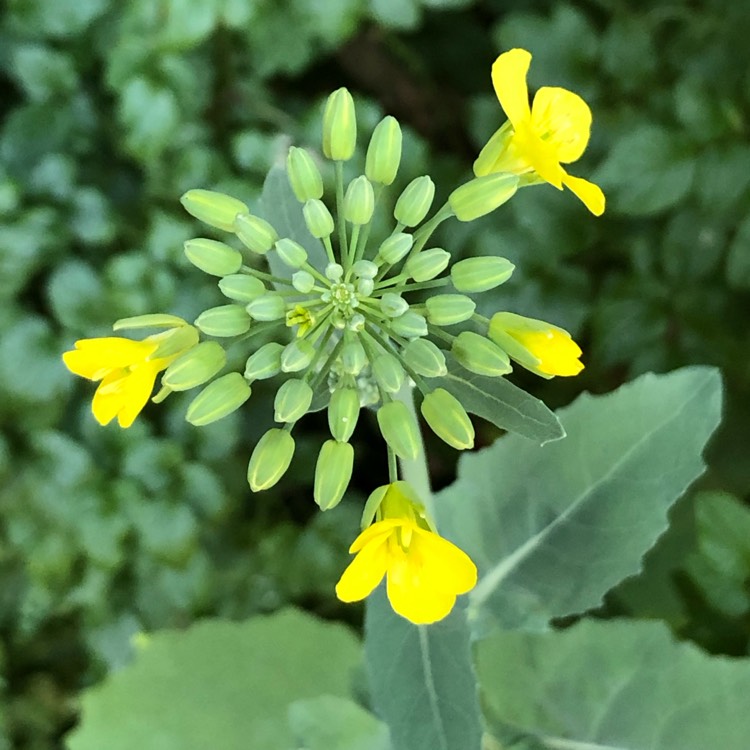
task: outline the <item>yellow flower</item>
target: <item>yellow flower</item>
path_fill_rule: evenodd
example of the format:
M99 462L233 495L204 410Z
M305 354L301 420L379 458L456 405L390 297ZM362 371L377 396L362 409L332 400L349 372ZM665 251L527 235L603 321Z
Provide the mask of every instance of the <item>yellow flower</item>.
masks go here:
M589 107L580 96L563 88L545 87L538 90L530 107L526 78L532 55L524 49L513 49L497 57L492 69L492 79L496 94L509 120L491 138L480 153L474 165L474 171L477 177L500 172L527 175L527 181L545 181L560 189L567 187L579 198L594 215L601 216L605 207L605 196L598 186L584 179L568 174L561 165L576 161L583 153L588 143L592 118Z
M75 350L63 353L63 361L71 372L94 381L100 381L92 401L92 413L100 425L106 425L117 416L120 427L128 428L146 404L153 389L156 378L182 351L163 357L151 358L163 340L168 331L139 341L117 337L85 339L75 342Z
M457 595L468 592L476 585L477 573L475 565L463 551L431 530L421 510L412 499L410 486L400 481L387 485L378 512L378 520L362 532L352 544L349 551L357 555L344 572L336 587L336 594L341 601L350 602L362 600L376 588L383 578L387 575L387 595L395 612L416 624L428 624L439 620L448 615L455 603Z

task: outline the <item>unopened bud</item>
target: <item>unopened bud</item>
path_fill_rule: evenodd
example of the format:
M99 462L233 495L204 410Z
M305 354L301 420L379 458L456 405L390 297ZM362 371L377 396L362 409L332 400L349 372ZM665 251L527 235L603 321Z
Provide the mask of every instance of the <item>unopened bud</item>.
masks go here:
M254 449L249 462L247 476L249 485L254 492L267 489L275 485L287 470L291 462L296 444L291 434L286 430L278 428L272 428L263 435Z
M344 218L353 225L362 225L366 224L371 220L374 210L374 193L371 182L364 176L359 176L350 182L347 188L344 200Z
M303 216L308 229L314 238L323 239L330 236L334 229L334 221L330 212L324 203L318 199L312 199L307 201L303 207Z
M187 409L186 420L196 426L203 426L216 421L235 411L247 401L251 394L251 388L241 374L232 372L217 379L204 388L193 400Z
M278 342L268 342L262 346L247 359L244 376L249 381L265 379L275 376L281 371L281 357L284 346Z
M368 148L366 158L365 174L373 182L388 185L392 184L396 176L401 159L402 149L402 135L400 126L397 120L391 116L386 116L374 129Z
M151 328L176 328L188 326L187 322L183 319L174 315L158 313L151 313L141 315L123 318L119 319L114 322L112 327L114 331L126 329Z
M326 157L335 161L345 161L351 158L355 150L357 129L354 102L348 90L342 87L330 94L327 101L323 117L323 151Z
M382 352L371 364L373 375L380 388L389 393L395 393L399 391L404 381L405 373L401 364L396 356L388 352Z
M397 318L393 319L390 323L393 332L400 336L410 339L426 336L428 332L427 321L422 315L412 310L407 310L404 314Z
M312 291L315 285L315 278L308 272L304 270L301 270L294 273L291 278L292 284L295 289L303 294L307 294Z
M281 370L284 372L297 372L305 369L312 361L315 355L315 348L307 339L297 339L284 347L281 357Z
M426 377L441 377L447 374L446 360L443 352L432 342L422 337L411 341L403 348L402 355L407 365L417 373Z
M346 374L357 376L362 371L367 364L368 360L365 350L358 338L354 338L344 344L341 351L339 360L343 370Z
M199 337L198 331L193 326L187 325L183 325L150 337L152 341L158 341L158 345L155 351L150 355L150 359L170 357L183 352L193 347L198 343Z
M470 319L474 313L476 305L472 299L460 294L441 294L426 299L427 317L429 323L440 326L453 325Z
M409 308L409 304L401 295L391 292L385 292L380 299L380 307L383 314L390 318L396 318L404 314Z
M381 433L392 450L401 458L407 460L415 460L420 454L420 439L418 426L414 417L402 401L392 401L378 408L377 418Z
M342 265L334 262L335 263L330 263L326 266L325 273L326 278L334 282L338 282L342 279L344 270Z
M430 208L434 197L435 187L430 177L425 175L414 179L405 189L398 199L394 211L394 216L398 222L408 227L414 227L422 222Z
M180 200L186 211L199 220L214 227L230 232L234 231L234 219L238 214L247 212L248 208L243 202L222 193L200 189L192 189L185 193Z
M278 320L284 317L286 312L286 304L282 295L276 292L267 292L249 302L245 309L252 318L258 321L271 321Z
M475 435L473 426L469 417L462 405L454 396L444 389L438 388L425 396L421 406L421 413L435 434L451 446L459 450L473 449Z
M454 286L458 291L472 293L480 293L494 288L506 282L511 276L515 267L510 261L504 258L495 256L486 256L465 259L454 264L451 269L451 278Z
M341 500L350 482L352 473L354 453L353 448L349 443L332 440L327 440L323 445L319 454L316 466L314 485L314 500L320 506L321 510L329 510L336 506Z
M378 266L374 262L362 259L356 262L352 267L352 271L357 278L370 280L374 279L378 271Z
M464 331L457 336L452 345L452 353L458 362L466 369L477 374L492 377L497 377L508 373L512 370L507 353L487 338L479 334L469 331Z
M240 335L248 331L251 325L251 319L243 306L231 304L212 308L201 313L194 323L205 334L218 337L230 337Z
M453 191L449 197L449 204L455 215L461 221L468 222L481 217L491 212L510 199L517 190L519 180L516 175L505 173L496 173L473 179Z
M307 261L307 252L300 244L288 238L284 238L276 242L275 247L278 256L284 264L291 268L298 269Z
M166 370L161 380L162 384L174 391L184 391L207 382L223 368L226 362L226 355L223 348L216 342L209 341L198 344L173 361Z
M381 244L376 257L389 264L393 265L402 260L411 249L413 244L413 235L406 233L395 233L390 236Z
M224 277L220 280L218 285L222 293L227 297L236 301L245 303L249 302L265 293L266 288L262 281L255 277L244 274L233 274Z
M286 381L279 387L274 400L274 419L278 422L295 422L307 413L312 401L313 393L311 386L304 380L293 378Z
M243 213L236 216L234 222L234 231L242 243L253 252L262 255L268 252L278 239L278 235L273 226L263 219L248 213Z
M287 172L290 184L297 200L302 203L312 199L320 199L324 191L322 177L315 162L308 152L304 149L292 146L289 150L287 158Z
M239 251L222 242L203 238L190 239L184 243L184 252L189 261L198 268L208 274L221 277L234 273L239 270L242 264L242 256Z
M360 403L358 392L352 388L339 388L332 393L328 407L328 420L330 432L333 438L341 442L348 442L356 426L359 417Z
M433 279L444 271L447 267L450 261L450 254L446 251L440 248L431 248L411 257L405 265L404 270L415 281L420 282Z

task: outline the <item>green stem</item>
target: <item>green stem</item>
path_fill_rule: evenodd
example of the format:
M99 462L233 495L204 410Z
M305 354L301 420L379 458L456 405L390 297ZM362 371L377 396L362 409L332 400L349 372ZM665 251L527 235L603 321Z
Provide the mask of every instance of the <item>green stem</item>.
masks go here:
M253 268L249 266L243 265L240 270L246 274L254 276L262 280L270 283L281 284L288 286L293 286L291 280L266 273Z
M488 318L477 313L473 313L471 319L477 322L485 325L489 325L491 321Z
M408 257L415 255L422 249L439 224L454 214L448 202L446 202L436 214L419 228L414 234L414 244Z
M348 261L348 246L345 222L344 217L344 200L343 177L343 161L335 161L335 168L336 194L336 201L337 221L339 237L339 248L342 265Z
M410 284L406 284L397 287L399 292L409 292L447 286L451 281L449 277ZM396 281L398 285L399 277L395 277L383 283L369 296L374 297L380 296L380 294L387 290L392 281Z
M397 457L395 453L391 447L387 444L388 464L389 482L392 483L398 481L398 464Z
M323 241L329 262L330 263L336 263L335 258L331 242L330 236L328 236L324 238L323 237Z

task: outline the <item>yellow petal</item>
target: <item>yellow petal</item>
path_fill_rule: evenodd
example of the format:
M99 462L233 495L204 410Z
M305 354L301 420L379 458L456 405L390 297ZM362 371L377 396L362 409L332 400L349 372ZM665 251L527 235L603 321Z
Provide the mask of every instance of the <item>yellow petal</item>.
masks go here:
M584 204L590 212L596 216L602 215L605 209L605 197L602 190L595 184L584 179L567 174L566 173L563 179L563 184L571 190Z
M492 79L494 88L500 103L508 118L516 129L524 121L528 121L531 115L528 98L528 89L526 81L526 77L531 61L531 55L528 51L516 48L500 55L492 66Z
M533 169L541 178L561 190L565 173L558 160L555 146L543 140L527 125L518 129L512 141L511 146Z
M136 341L119 337L105 337L79 340L75 344L75 350L64 353L63 360L69 370L75 374L94 380L102 379L109 370L123 368L146 359L156 348L156 343L141 341Z
M385 575L387 563L387 534L380 539L377 539L363 548L345 570L336 586L336 595L343 602L359 601L367 597L377 586Z
M544 374L551 376L573 376L578 374L584 367L579 358L582 353L581 349L566 331L551 326L548 330L526 331L512 332L515 338L527 348L540 361L535 369Z
M428 588L445 591L454 594L462 594L468 592L476 585L477 577L477 570L475 565L465 552L449 541L434 533L419 528L415 533L415 538L409 551L418 551L422 560L421 583Z
M124 384L128 376L123 370L117 370L104 378L98 387L92 400L92 413L99 424L104 426L117 416L123 405L123 396Z
M381 535L387 536L398 526L402 525L403 521L397 518L392 518L376 522L361 532L351 545L348 551L352 554L356 553Z
M122 406L118 414L118 422L120 427L125 428L131 426L137 416L145 406L153 390L156 377L159 371L158 367L155 363L147 362L142 365L134 367L127 377L122 394L123 400Z
M455 603L456 595L425 586L421 580L421 567L411 554L389 564L387 584L387 595L394 611L414 624L429 624L442 619L448 615Z
M568 163L577 160L584 152L589 140L592 117L590 109L584 100L576 94L563 88L551 87L542 87L536 94L532 105L531 116L534 132L554 149L557 162Z

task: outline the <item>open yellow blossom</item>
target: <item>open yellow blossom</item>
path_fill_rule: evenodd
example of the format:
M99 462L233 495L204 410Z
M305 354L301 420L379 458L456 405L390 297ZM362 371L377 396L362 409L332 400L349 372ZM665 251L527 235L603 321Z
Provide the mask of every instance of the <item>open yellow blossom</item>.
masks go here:
M579 358L583 352L566 330L542 321L506 312L495 313L491 320L488 333L489 337L520 365L545 378L556 376L575 376L585 367Z
M532 55L524 49L513 49L497 57L492 69L492 80L498 98L509 120L491 138L480 153L474 165L476 177L503 172L526 176L529 181L546 181L561 190L564 186L571 190L595 216L601 215L605 207L605 196L598 186L584 179L568 174L562 165L576 161L584 152L589 140L592 117L589 107L580 96L563 88L543 87L538 90L530 107L526 78Z
M169 356L152 358L164 337L163 333L151 336L141 341L118 337L109 337L86 339L75 342L75 349L63 354L63 361L71 372L94 381L100 381L92 401L92 411L95 419L103 426L116 417L121 428L129 427L146 404L152 392L157 374L166 368L181 352L174 353Z
M378 513L378 520L362 532L352 544L349 551L357 555L344 572L336 587L336 594L344 603L365 599L387 575L387 595L395 612L416 624L428 624L439 620L448 615L455 603L457 595L468 592L476 585L477 573L475 565L463 551L431 530L420 508L413 502L409 485L400 481L387 485Z

